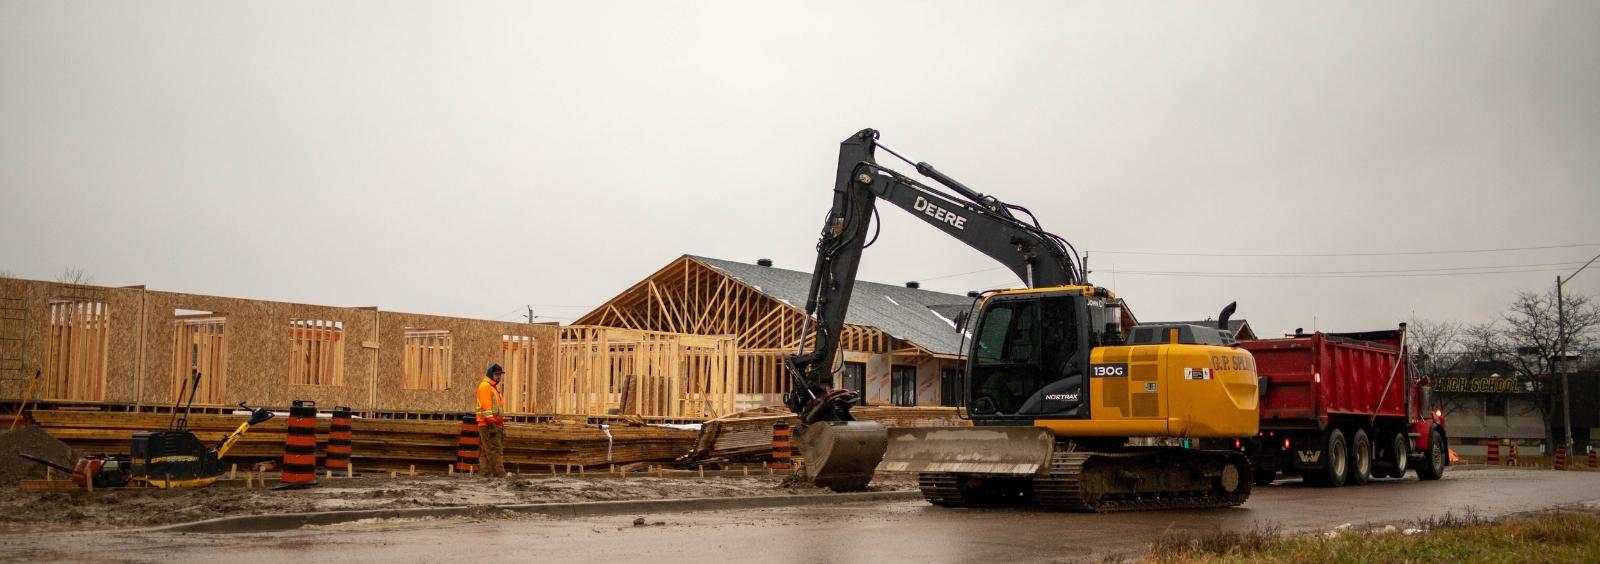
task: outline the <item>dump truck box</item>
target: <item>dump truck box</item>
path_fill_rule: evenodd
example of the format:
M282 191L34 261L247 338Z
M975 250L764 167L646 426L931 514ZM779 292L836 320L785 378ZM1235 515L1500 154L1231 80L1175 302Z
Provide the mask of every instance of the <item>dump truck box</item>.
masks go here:
M1444 420L1432 406L1427 383L1414 372L1406 355L1403 324L1399 329L1353 333L1316 333L1283 338L1241 342L1240 346L1253 354L1261 391L1259 436L1241 444L1252 459L1258 485L1268 483L1277 475L1301 476L1313 484L1329 486L1366 483L1372 477L1402 477L1410 468L1431 479L1443 472Z

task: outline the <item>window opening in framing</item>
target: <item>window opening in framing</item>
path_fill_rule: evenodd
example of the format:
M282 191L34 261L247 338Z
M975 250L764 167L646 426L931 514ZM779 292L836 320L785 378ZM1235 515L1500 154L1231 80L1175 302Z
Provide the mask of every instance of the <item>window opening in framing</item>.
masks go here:
M836 387L851 390L857 393L857 398L854 403L860 405L865 405L865 395L864 390L866 367L865 363L857 362L842 362L837 376Z
M894 406L916 406L916 390L917 380L916 367L904 365L891 365L891 399Z
M501 392L508 412L525 413L533 411L532 398L538 382L537 366L538 356L534 338L529 336L515 335L502 335L502 359L500 363L505 372L501 382Z
M108 342L109 338L109 306L106 302L62 299L49 302L49 326L44 387L41 397L71 401L105 401Z
M289 324L291 346L289 375L289 385L339 386L343 384L343 329L341 321L290 319Z
M199 385L195 390L194 403L198 405L221 405L226 403L225 399L227 380L227 344L225 328L225 317L206 311L178 309L173 312L175 318L172 397L173 401L186 401L191 387L192 374L197 371L201 374Z
M963 374L961 370L946 368L941 370L941 388L940 403L942 406L953 407L959 406L962 398L962 391L961 386Z
M435 390L446 390L451 388L452 344L450 332L442 330L425 330L406 326L404 336L404 366L402 387L406 389Z

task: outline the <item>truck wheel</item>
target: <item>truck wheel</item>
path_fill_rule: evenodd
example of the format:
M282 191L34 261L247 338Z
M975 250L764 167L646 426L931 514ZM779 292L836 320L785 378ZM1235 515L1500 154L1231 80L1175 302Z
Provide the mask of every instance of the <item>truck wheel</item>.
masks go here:
M1400 479L1405 477L1410 456L1409 441L1404 431L1389 434L1391 446L1389 450L1390 460L1390 467L1387 475L1393 478Z
M1423 464L1417 470L1420 480L1436 480L1441 478L1444 472L1447 454L1443 436L1439 429L1436 427L1431 430L1428 448L1423 453Z
M1364 429L1356 429L1354 433L1348 462L1349 468L1347 479L1351 485L1364 485L1370 482L1372 474L1373 446L1368 434Z
M1329 428L1324 434L1321 453L1326 465L1321 469L1304 470L1303 474L1306 482L1311 485L1323 487L1339 487L1345 484L1347 475L1347 462L1349 449L1343 432L1337 428Z

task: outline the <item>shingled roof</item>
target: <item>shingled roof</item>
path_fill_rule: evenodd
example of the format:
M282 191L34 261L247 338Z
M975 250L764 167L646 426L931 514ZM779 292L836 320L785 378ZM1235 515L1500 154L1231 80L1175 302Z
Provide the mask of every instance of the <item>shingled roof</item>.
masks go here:
M962 335L954 329L954 316L971 307L974 299L964 296L858 280L854 288L845 323L874 327L897 339L905 340L936 354L961 355ZM691 259L723 272L771 297L797 308L804 308L812 273L691 255L687 256Z
M1229 319L1229 328L1234 337L1239 340L1256 340L1257 336L1249 325L1247 320L1241 319ZM1142 322L1145 324L1183 324L1198 325L1208 327L1215 327L1217 322L1214 318L1201 321L1172 321L1150 322Z

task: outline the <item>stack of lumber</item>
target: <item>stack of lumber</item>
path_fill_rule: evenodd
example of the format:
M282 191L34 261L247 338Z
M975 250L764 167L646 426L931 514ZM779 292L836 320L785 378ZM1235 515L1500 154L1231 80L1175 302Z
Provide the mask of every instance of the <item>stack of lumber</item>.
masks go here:
M684 459L691 460L766 458L771 455L772 425L781 421L795 426L800 422L786 407L770 406L742 411L705 422L693 449ZM850 411L858 420L879 422L888 427L941 427L970 426L970 421L960 418L956 407L878 407L856 407Z
M541 468L549 465L602 467L613 464L674 460L690 450L697 437L696 431L647 426L611 425L609 439L604 431L595 426L561 422L532 424L508 423L505 453L508 470L522 464ZM421 472L445 472L445 466L455 460L460 421L406 421L357 418L352 423L352 457L358 470L407 470L413 465ZM54 437L86 453L127 454L133 431L166 429L171 421L171 414L62 411L37 411L32 414L35 420ZM226 456L243 464L281 458L287 418L277 417L251 428ZM244 415L191 414L187 426L203 442L214 445L246 419ZM329 420L318 419L318 436L325 437Z

